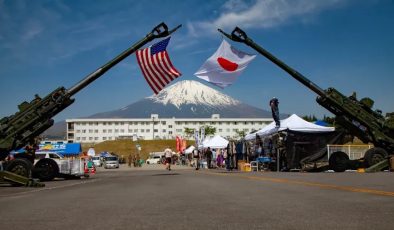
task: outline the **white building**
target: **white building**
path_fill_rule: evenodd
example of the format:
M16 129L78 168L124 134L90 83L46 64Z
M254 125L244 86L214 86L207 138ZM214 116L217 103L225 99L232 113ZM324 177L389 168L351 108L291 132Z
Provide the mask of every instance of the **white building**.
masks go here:
M177 136L181 136L186 137L185 128L194 129L198 130L202 127L208 126L216 128L216 134L220 135L227 138L238 138L237 131L243 131L247 134L254 130L259 130L274 120L271 118L220 118L220 114L214 114L209 118L161 118L156 114L151 114L151 118L97 118L67 119L67 142L97 143L108 140L127 139L131 139L136 138L145 140L160 139L173 139Z

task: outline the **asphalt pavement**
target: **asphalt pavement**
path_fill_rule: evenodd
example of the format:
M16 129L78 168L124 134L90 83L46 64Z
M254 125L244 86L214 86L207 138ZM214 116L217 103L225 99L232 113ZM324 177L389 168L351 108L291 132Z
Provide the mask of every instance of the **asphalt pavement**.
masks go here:
M258 229L394 229L394 173L386 172L368 174L353 172L338 173L262 172L243 172L212 169L195 170L187 166L174 166L171 171L165 170L163 165L145 165L140 168L128 167L122 164L120 169L108 169L98 168L96 174L87 179L73 180L57 180L49 182L42 188L33 188L0 186L0 211L1 229L85 229Z

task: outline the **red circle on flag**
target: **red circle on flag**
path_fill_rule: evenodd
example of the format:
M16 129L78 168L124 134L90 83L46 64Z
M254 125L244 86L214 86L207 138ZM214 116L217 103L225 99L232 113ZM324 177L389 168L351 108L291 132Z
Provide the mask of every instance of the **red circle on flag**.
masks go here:
M230 61L222 57L218 57L220 58L217 58L217 60L220 66L224 69L228 71L234 71L238 68L238 64Z

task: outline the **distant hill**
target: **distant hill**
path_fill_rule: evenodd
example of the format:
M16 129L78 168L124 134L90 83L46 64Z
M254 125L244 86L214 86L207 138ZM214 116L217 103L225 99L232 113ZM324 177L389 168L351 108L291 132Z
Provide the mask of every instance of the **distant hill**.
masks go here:
M190 80L183 80L163 90L157 95L150 96L120 109L101 113L94 114L89 118L148 118L152 114L159 114L159 117L168 118L174 117L181 118L210 118L212 114L219 114L224 118L244 118L271 117L271 112L266 111L244 103L220 92L199 82Z
M187 80L183 80L164 89L158 94L142 99L123 108L94 114L87 118L148 118L153 114L158 114L162 118L209 118L214 114L219 114L223 118L271 118L271 112L249 105L220 92L197 81ZM57 123L43 134L49 137L55 136L58 137L65 137L66 133L66 125L65 120Z

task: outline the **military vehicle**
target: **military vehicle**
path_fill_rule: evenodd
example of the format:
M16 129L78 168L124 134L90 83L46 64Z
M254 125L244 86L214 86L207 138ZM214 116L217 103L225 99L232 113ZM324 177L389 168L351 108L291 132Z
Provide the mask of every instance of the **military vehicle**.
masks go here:
M229 35L220 29L217 29L228 38L236 42L240 42L249 46L284 70L294 78L310 89L318 95L317 102L336 116L335 121L350 134L357 137L365 143L372 143L375 147L366 151L363 159L354 160L350 160L347 154L339 151L332 154L329 159L329 167L336 172L342 172L348 169L366 168L367 172L379 171L389 166L389 162L388 157L394 154L394 113L387 113L384 118L381 111L372 109L374 102L371 98L356 99L355 93L348 97L342 94L334 88L322 89L297 71L284 63L250 39L244 31L237 27ZM325 156L325 153L318 153L321 155L312 157L315 161L321 159Z
M67 107L73 103L75 99L71 97L108 71L110 69L121 61L152 40L168 36L177 30L181 25L169 31L166 23L161 23L156 27L142 39L120 54L87 76L69 89L62 87L56 89L43 98L36 95L30 103L25 101L18 106L19 111L9 117L5 117L0 120L0 159L3 163L3 168L6 171L0 171L0 181L6 181L17 184L27 185L43 185L32 179L32 173L34 177L47 179L55 177L59 170L57 164L51 159L43 159L36 163L33 169L33 164L34 158L36 137L53 125L54 121L52 118ZM24 154L15 154L16 158L11 160L6 159L10 152L25 147L26 151Z

